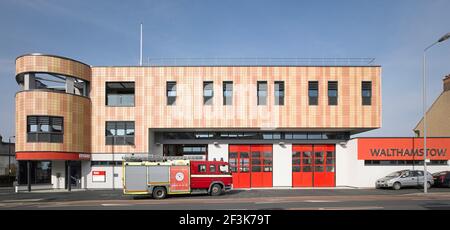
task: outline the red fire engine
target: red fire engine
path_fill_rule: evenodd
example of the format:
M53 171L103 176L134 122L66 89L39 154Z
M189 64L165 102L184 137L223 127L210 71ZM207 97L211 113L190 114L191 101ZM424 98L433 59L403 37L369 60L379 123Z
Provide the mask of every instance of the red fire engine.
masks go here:
M213 196L221 195L226 191L232 189L232 177L227 162L221 161L175 160L164 160L160 161L125 161L123 164L123 193L129 195L151 195L156 199L161 199L165 198L167 194L183 194L208 193Z

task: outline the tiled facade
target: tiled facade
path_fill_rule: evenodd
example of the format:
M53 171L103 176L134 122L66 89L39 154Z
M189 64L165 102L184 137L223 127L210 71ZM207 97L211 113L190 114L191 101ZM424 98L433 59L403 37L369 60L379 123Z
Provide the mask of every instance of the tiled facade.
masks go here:
M149 151L149 129L181 129L224 130L236 129L255 130L342 130L354 133L379 128L381 124L381 67L377 66L199 66L183 67L173 66L151 67L94 67L69 59L43 55L23 55L16 60L16 75L32 72L47 72L70 76L85 80L90 83L89 97L50 92L30 91L19 92L16 97L16 107L17 151L52 151L98 153L145 153ZM53 115L64 116L64 144L26 143L26 115ZM135 81L135 105L131 107L108 107L105 102L105 83L114 81ZM117 146L105 145L105 121L135 121L135 145ZM319 81L319 102L317 106L308 106L308 81ZM372 81L372 105L363 107L361 100L361 81ZM169 107L166 103L166 81L177 81L177 100L175 105ZM274 81L285 81L285 105L274 105ZM338 105L328 106L327 81L338 81ZM257 81L268 81L267 105L257 106ZM203 105L203 81L212 81L214 92L213 105ZM233 81L233 94L232 105L223 105L222 85L224 81Z
M114 152L148 152L148 128L166 128L209 129L238 129L295 130L336 129L357 131L361 129L374 129L381 126L381 114L380 67L92 67L92 85L90 97L92 102L92 127L98 127L92 129L92 153L112 152L111 146L106 146L104 137L105 121L120 120L135 121L136 127L135 146L115 146ZM135 107L110 107L105 105L105 81L135 81ZM257 106L256 87L257 81L268 81L268 101L266 106ZM308 81L319 81L319 106L308 106ZM372 106L363 106L361 102L361 81L372 81ZM170 106L166 105L166 81L177 81L177 98L176 105ZM285 105L274 105L274 81L285 81ZM327 81L338 81L338 106L328 106ZM223 105L222 90L223 81L233 81L233 101L231 106ZM213 105L203 105L203 81L214 81Z

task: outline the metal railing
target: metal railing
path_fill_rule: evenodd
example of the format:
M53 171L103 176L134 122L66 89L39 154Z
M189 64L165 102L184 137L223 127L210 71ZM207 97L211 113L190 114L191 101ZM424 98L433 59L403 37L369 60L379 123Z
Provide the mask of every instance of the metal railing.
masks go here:
M369 66L374 65L375 58L148 58L144 66Z

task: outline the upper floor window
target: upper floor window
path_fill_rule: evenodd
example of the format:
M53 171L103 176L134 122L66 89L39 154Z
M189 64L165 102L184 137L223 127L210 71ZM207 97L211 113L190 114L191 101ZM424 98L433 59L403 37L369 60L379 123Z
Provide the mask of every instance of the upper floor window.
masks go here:
M134 121L107 121L106 124L106 145L134 145L135 130L135 126Z
M106 105L109 106L134 106L135 104L135 83L133 82L106 82Z
M318 81L309 81L308 86L309 106L310 105L318 105L318 96L319 92L318 85Z
M284 82L282 81L276 81L274 85L275 89L274 91L275 95L275 105L284 105Z
M232 105L233 87L233 82L231 81L224 81L223 84L223 105Z
M53 73L28 73L24 74L18 74L18 81L21 86L23 90L32 90L36 89L43 90L53 91L78 95L85 96L89 96L89 82L81 79L69 76Z
M176 90L176 82L172 81L166 83L167 102L167 105L175 105L177 95Z
M329 81L328 84L328 105L337 105L338 103L338 82L336 81Z
M370 81L363 81L362 84L362 105L371 105L372 91L372 82Z
M203 82L203 93L204 105L212 105L213 101L213 82L211 81L207 81Z
M266 105L267 103L267 82L265 81L258 81L257 84L257 105Z
M63 141L63 117L47 116L27 116L27 142L41 142L62 143Z

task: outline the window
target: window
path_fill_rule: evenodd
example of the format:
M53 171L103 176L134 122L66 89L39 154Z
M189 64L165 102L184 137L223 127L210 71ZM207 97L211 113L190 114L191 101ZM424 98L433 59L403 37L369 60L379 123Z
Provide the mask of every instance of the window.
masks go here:
M215 173L216 171L216 165L210 165L210 173Z
M122 161L91 161L91 166L120 166L122 165Z
M106 85L106 105L109 106L134 106L135 94L135 83L133 82L107 82Z
M27 142L42 142L59 143L63 143L63 117L47 116L27 116Z
M31 179L30 183L33 184L49 184L51 183L52 171L52 161L30 161L30 179ZM28 172L27 161L18 161L19 170L18 177L19 181L18 181L20 185L27 184L27 176Z
M275 105L284 105L284 82L282 81L276 81L274 85L275 89L274 91L275 95Z
M206 165L202 164L201 164L199 165L198 166L198 171L201 172L206 172Z
M267 103L267 82L265 81L258 81L257 84L257 105L266 105Z
M229 169L228 165L221 165L220 164L219 169L222 174L228 174L229 173Z
M337 81L329 81L328 84L328 105L337 105L338 101L338 85Z
M309 105L318 105L318 81L310 81L308 84L308 91L309 101Z
M213 99L213 82L211 81L207 81L203 82L203 93L204 105L212 105Z
M167 82L166 86L167 94L167 105L175 105L177 93L176 95L176 82Z
M363 81L362 84L362 105L371 105L372 91L372 82L370 81Z
M229 81L225 81L224 83L223 81L223 105L232 105L233 87L233 82Z
M134 121L107 121L106 124L106 145L134 145L135 127Z

